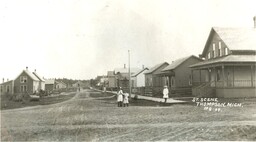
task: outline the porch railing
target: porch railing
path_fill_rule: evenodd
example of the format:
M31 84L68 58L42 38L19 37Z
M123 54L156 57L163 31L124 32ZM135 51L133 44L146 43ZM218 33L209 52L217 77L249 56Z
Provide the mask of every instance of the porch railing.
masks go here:
M229 81L217 81L216 83L216 87L219 88L228 88L243 87L255 87L255 80L251 81L252 80L233 80L235 81L231 80L227 80Z
M207 83L202 83L202 84L195 87L193 87L192 92L193 96L201 97L205 96L203 97L213 97L215 93L214 94L215 89L211 87L211 86L213 82L205 82Z
M256 82L254 79L253 81L249 80L227 80L223 81L216 81L206 82L209 83L210 87L223 88L227 88L242 87L256 87ZM203 85L207 83L205 82L200 82L202 83L197 82L193 82L193 88L202 86Z

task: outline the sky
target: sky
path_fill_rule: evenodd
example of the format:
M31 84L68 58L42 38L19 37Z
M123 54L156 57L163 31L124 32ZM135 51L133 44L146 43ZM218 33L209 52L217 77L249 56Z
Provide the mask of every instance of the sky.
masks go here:
M256 16L256 0L21 0L0 0L0 79L5 78L10 80L15 79L27 66L30 72L35 71L40 75L47 78L93 79L98 75L106 75L108 71L112 71L116 68L122 68L125 63L128 67L128 50L130 50L130 61L131 67L143 68L141 66L151 67L162 62L171 62L176 59L191 55L198 55L202 53L205 44L209 34L211 27L241 27L254 28L253 17Z

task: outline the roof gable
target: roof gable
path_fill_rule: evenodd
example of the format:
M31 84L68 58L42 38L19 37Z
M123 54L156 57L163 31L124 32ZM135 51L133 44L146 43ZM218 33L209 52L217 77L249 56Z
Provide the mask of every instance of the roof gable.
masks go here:
M44 79L35 72L32 73L40 80L40 81L45 82L45 79Z
M15 79L15 80L19 78L23 73L27 74L33 81L39 81L39 79L32 73L27 70L23 70Z
M143 68L145 69L142 69L139 71L133 74L132 77L135 77L142 73L144 71L148 70L148 68Z
M256 48L256 29L254 28L225 28L213 27L210 32L209 36L205 45L202 55L205 56L207 51L210 46L209 44L211 43L214 33L215 35L216 33L227 46L229 49L230 50L255 50Z
M163 71L171 70L175 69L189 59L194 58L199 59L197 60L203 61L203 60L193 55L189 56L181 58L180 58L174 61L169 65L162 70Z
M164 65L169 65L169 63L165 62L158 64L146 71L144 74L148 74L152 73Z

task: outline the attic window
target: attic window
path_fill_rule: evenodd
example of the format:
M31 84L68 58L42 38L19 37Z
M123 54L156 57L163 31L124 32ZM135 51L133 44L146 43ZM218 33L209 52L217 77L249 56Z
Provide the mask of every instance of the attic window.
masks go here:
M212 58L211 57L211 53L209 51L208 55L208 59Z
M221 42L219 42L219 46L218 55L221 56L222 56L222 55Z
M224 53L226 55L228 55L228 48L226 46Z
M22 83L26 83L27 81L27 76L21 76L20 79L21 84Z
M214 42L213 44L213 58L217 57L216 56L216 48Z

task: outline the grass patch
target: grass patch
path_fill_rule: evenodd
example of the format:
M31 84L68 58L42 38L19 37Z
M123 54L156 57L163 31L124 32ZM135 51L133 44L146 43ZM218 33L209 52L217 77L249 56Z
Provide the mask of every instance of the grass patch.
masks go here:
M46 105L53 104L65 101L70 99L74 97L76 93L74 92L73 92L66 95L60 95L52 97L43 97L39 99L41 100L37 101L34 101L24 100L20 102L16 102L8 99L8 97L1 96L1 110L11 109L27 107L28 106Z

